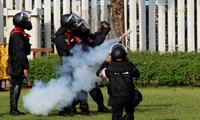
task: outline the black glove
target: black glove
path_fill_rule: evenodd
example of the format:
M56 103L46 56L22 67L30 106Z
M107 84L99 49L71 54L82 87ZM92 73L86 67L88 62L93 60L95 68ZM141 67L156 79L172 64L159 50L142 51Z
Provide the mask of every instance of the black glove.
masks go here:
M100 32L105 35L106 35L110 32L111 28L109 23L105 21L102 21L101 23Z

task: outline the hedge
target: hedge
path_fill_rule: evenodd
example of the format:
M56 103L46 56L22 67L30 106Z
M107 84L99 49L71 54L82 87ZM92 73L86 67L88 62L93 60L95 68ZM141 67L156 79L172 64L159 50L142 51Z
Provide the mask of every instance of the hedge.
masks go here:
M141 72L141 76L139 80L137 80L137 82L143 85L156 85L175 86L179 86L188 85L199 86L200 84L200 53L192 52L177 52L169 53L149 52L129 52L128 56L137 66Z
M29 75L32 81L33 80L42 80L46 82L50 80L52 78L57 78L59 75L60 62L60 58L59 56L54 54L51 54L43 57L39 57L35 59L29 61L30 66Z
M134 52L128 51L128 55L131 61L137 66L141 73L140 79L136 80L137 84L146 86L153 85L174 86L181 86L186 85L199 86L200 84L200 53L192 52L174 52L170 53L148 52ZM41 57L36 59L30 60L30 76L32 80L40 80L47 81L51 79L51 78L55 78L59 76L58 70L59 72L60 59L58 55L46 55L48 56Z

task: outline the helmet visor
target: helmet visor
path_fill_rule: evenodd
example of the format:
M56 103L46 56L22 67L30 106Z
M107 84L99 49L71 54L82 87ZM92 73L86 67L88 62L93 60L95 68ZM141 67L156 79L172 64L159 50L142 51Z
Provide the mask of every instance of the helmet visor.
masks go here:
M79 21L77 25L77 29L78 28L83 32L84 32L90 29L89 25L85 22L86 21L82 19L82 20Z
M27 11L23 11L21 12L20 21L24 18L28 19L29 21L31 17L31 12Z
M67 22L72 23L76 23L77 24L80 19L81 21L81 18L77 15L74 13L72 13L69 17L67 21Z
M90 29L89 25L86 21L76 14L74 13L72 13L69 18L68 21L68 22L72 23L76 23L74 24L75 26L73 27L78 28L82 27L86 29Z
M112 53L113 49L117 47L119 47L123 48L126 52L127 54L127 49L123 44L117 43L115 45L114 43L110 49L110 53Z

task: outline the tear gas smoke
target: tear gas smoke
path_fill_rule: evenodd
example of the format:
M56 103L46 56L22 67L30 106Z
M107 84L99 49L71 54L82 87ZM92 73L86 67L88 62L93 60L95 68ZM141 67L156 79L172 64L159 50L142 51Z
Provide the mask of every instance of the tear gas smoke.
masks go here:
M106 41L101 45L94 48L89 48L89 52L83 52L80 45L75 46L73 50L73 56L63 57L62 60L61 77L57 79L51 79L48 83L44 83L40 80L35 81L33 86L31 90L26 94L28 95L23 96L23 106L27 109L28 109L31 114L34 114L47 116L50 111L55 110L59 110L66 106L70 104L76 96L78 92L82 90L87 91L91 90L94 86L95 88L95 83L98 79L96 75L97 67L102 64L109 54L109 50L112 45L117 42L117 39L113 40L108 40Z

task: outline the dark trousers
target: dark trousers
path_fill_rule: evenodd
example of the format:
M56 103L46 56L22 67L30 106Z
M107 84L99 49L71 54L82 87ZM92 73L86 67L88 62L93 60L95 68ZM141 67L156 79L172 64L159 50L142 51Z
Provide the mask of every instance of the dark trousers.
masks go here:
M22 85L23 77L21 76L22 77L17 77L11 78L10 84L11 82L10 95L10 111L18 111L18 100L20 96Z
M88 111L89 110L88 99L88 93L85 91L82 91L78 92L77 96L74 100L72 106L73 104L73 108L74 107L79 104L79 107L81 111Z
M99 106L105 105L103 103L103 95L101 90L97 85L96 87L92 89L89 93L92 98L97 104Z
M110 97L109 100L111 102L112 110L112 120L133 120L134 118L134 109L132 101L133 101L133 97L131 96L124 96L122 97ZM126 114L123 118L123 111L125 109ZM125 118L127 119L124 119Z

